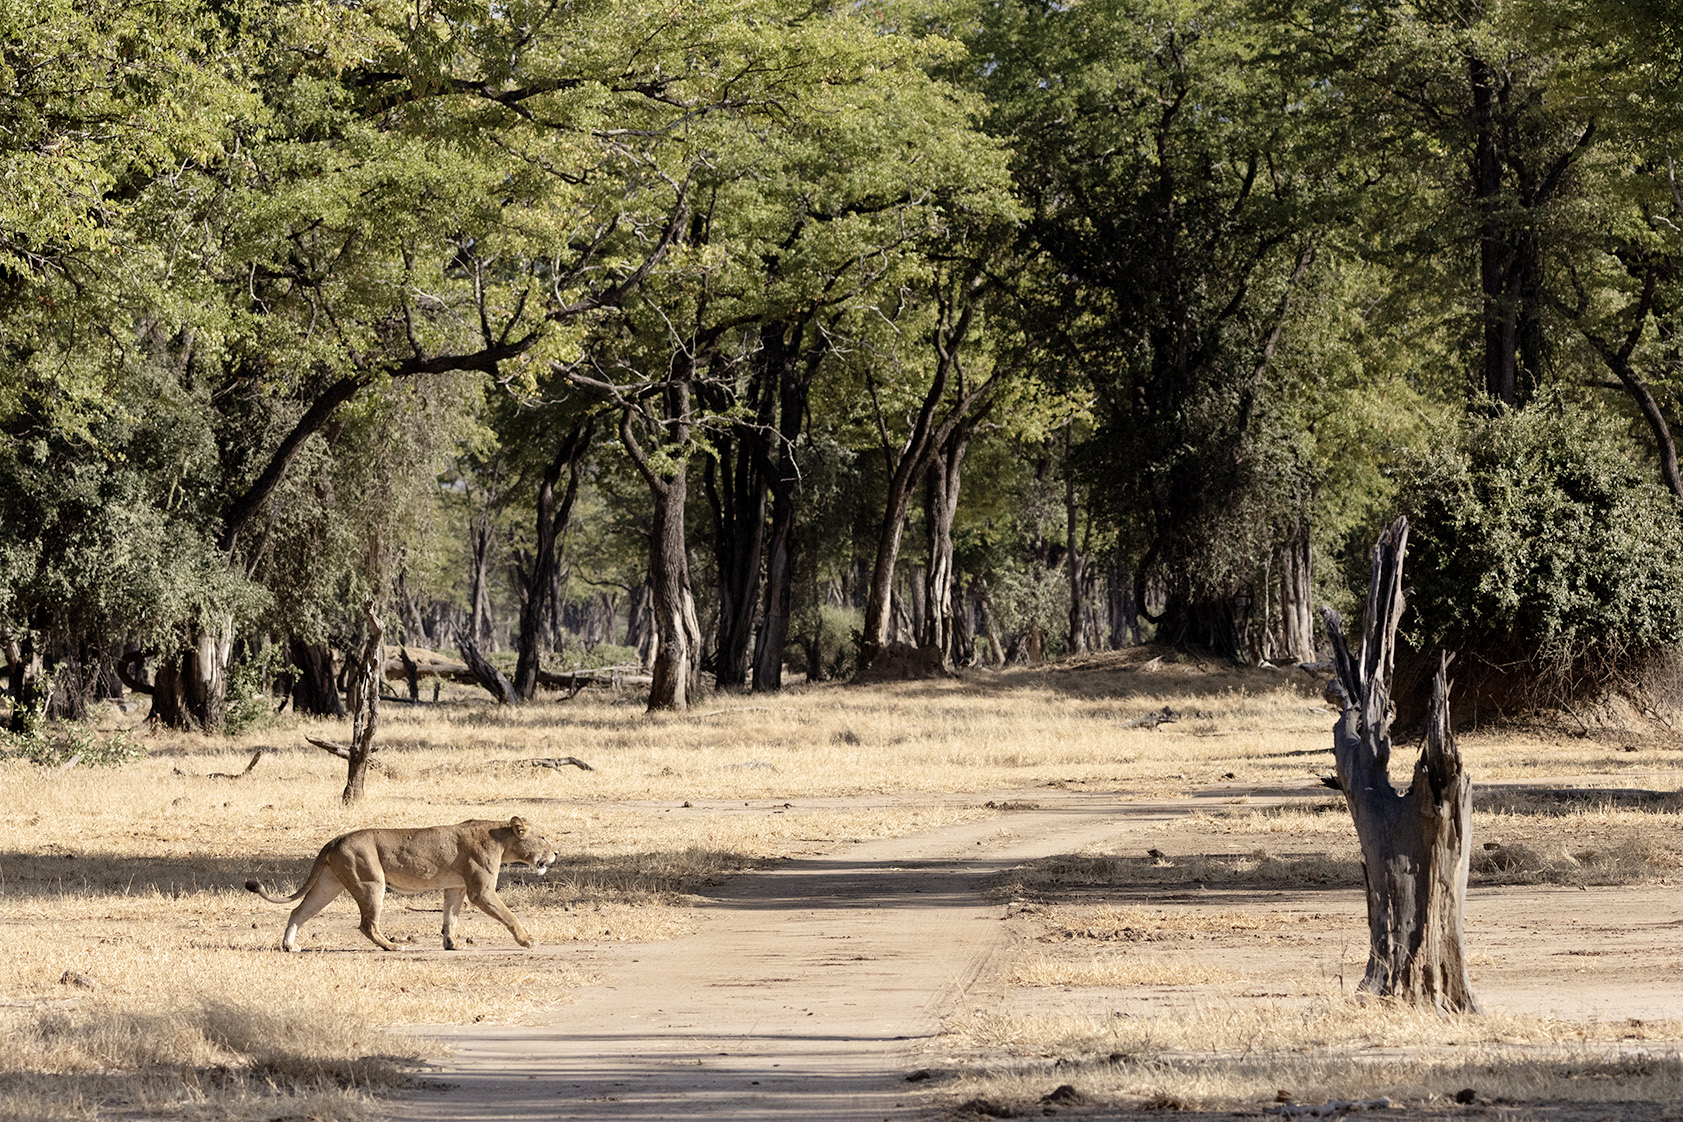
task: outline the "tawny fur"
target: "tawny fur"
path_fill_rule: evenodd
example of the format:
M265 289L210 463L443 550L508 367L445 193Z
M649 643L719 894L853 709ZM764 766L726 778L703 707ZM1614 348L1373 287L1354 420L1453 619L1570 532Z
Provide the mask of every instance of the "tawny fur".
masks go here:
M256 878L245 881L245 888L276 904L300 901L289 917L281 945L285 951L296 951L298 929L344 891L350 892L361 913L360 931L383 950L399 949L378 930L381 907L386 889L404 892L443 890L443 945L446 950L458 949L453 930L464 900L503 923L522 947L535 945L524 927L497 896L496 885L502 864L525 863L543 875L558 857L554 847L518 816L506 821L474 820L452 825L410 829L361 829L333 839L323 847L303 885L290 896L271 895Z

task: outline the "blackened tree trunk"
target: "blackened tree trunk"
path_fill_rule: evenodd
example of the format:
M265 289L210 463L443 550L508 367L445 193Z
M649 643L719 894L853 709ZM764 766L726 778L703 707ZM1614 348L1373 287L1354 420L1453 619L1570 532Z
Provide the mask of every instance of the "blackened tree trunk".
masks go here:
M758 609L770 486L764 458L765 431L771 423L772 383L761 368L750 380L751 403L755 417L754 424L738 423L717 441L714 455L707 465L705 481L715 520L715 560L718 573L718 614L715 679L720 688L738 688L748 685L755 616Z
M351 706L354 715L352 739L349 747L347 781L341 800L347 805L359 801L364 793L365 779L371 755L375 749L374 740L379 721L379 688L384 676L384 628L375 613L373 601L369 599L364 604L367 632L359 661L350 681Z
M1396 630L1404 607L1402 576L1408 529L1405 519L1397 519L1375 545L1360 657L1351 657L1337 612L1323 608L1337 676L1328 691L1340 697L1342 712L1333 732L1336 768L1362 849L1370 936L1370 957L1361 990L1451 1012L1476 1012L1480 1007L1470 988L1463 948L1463 916L1469 866L1470 786L1450 729L1446 653L1436 674L1424 748L1415 765L1412 784L1406 793L1398 793L1389 780L1391 685Z
M335 682L332 651L326 644L308 644L296 636L289 640L289 655L296 672L292 693L294 712L343 719L347 713ZM154 708L158 705L157 695L164 683L165 668L161 665L155 685Z
M584 420L574 425L563 439L555 456L546 467L537 494L536 535L536 553L526 581L527 595L521 612L518 659L513 687L517 701L529 700L535 693L540 665L540 645L546 633L545 618L555 588L559 557L557 544L567 527L579 484L580 470L593 433L594 421ZM556 489L563 471L567 472L568 480L564 493L557 500Z
M466 631L460 631L456 637L462 657L478 684L487 690L501 704L518 704L519 700L513 686L502 672L487 660Z
M805 322L787 329L778 324L773 338L777 340L778 422L775 445L768 451L771 499L771 523L766 549L764 599L759 633L754 654L753 692L759 693L780 691L792 609L796 521L800 498L800 475L794 452L804 428L811 388L827 349L821 341L799 350L807 334ZM813 659L809 653L808 675L813 673Z

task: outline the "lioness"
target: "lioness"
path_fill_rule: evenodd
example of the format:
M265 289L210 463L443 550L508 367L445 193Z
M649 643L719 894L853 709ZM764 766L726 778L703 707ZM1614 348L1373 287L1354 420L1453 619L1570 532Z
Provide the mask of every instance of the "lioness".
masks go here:
M322 848L303 886L290 897L271 896L255 878L247 880L244 887L273 903L302 900L290 914L282 942L283 949L295 953L298 929L344 891L350 891L361 912L360 931L386 951L398 948L378 930L380 912L386 888L408 892L443 889L443 945L446 950L458 949L453 930L464 899L503 923L521 946L530 947L534 941L497 895L496 884L503 863L526 863L543 875L558 857L555 848L517 815L506 822L475 820L453 825L411 829L361 829L333 839Z

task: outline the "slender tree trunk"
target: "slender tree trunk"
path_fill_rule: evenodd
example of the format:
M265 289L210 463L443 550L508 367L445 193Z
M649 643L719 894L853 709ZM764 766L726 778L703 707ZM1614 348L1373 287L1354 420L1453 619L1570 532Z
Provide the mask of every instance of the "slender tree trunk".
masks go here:
M951 656L955 633L954 587L955 581L955 558L953 531L960 494L963 465L969 441L974 430L973 425L962 424L954 427L945 441L934 451L926 476L926 519L929 559L924 591L924 625L918 642L921 646L940 650L944 661Z
M1086 608L1085 603L1086 567L1084 554L1077 544L1078 511L1076 486L1071 458L1071 426L1066 424L1064 434L1064 460L1067 546L1066 552L1067 574L1070 598L1068 620L1068 649L1070 654L1086 653L1088 648L1086 640Z
M1299 518L1287 540L1278 550L1281 636L1281 657L1300 662L1315 662L1316 656L1311 608L1312 595L1311 548L1309 529L1306 515Z
M354 714L352 738L349 749L347 782L342 795L343 804L349 805L360 800L364 793L365 779L370 757L375 748L374 740L379 721L379 688L384 676L384 627L373 611L373 602L371 598L364 603L367 631L359 662L350 682L351 707Z
M1336 767L1362 848L1370 933L1370 956L1362 990L1450 1012L1476 1012L1480 1007L1470 988L1463 947L1463 916L1469 864L1470 786L1452 737L1448 706L1447 653L1442 658L1434 682L1425 743L1407 793L1398 793L1389 780L1391 689L1395 634L1404 606L1402 575L1408 528L1400 518L1388 528L1374 547L1360 658L1352 659L1337 612L1322 609L1338 675L1329 690L1340 698L1342 713L1332 733Z
M527 582L527 597L522 607L517 665L513 686L516 700L524 702L535 694L540 664L540 644L546 632L544 623L556 582L556 573L559 565L557 544L566 529L577 493L580 471L593 429L593 422L581 421L573 427L562 441L555 457L546 468L537 494L536 532L537 550ZM556 488L563 470L568 473L568 483L562 496L557 501Z
M770 460L771 524L767 543L764 603L754 658L754 693L780 691L791 616L796 523L800 497L800 475L794 452L805 426L811 388L826 350L821 344L806 348L803 356L797 353L807 331L804 322L786 330L779 324L775 338L779 339L778 433ZM809 656L809 679L813 672Z
M470 528L472 564L468 634L474 644L486 644L490 638L491 628L489 594L489 563L493 534L488 514L477 517Z

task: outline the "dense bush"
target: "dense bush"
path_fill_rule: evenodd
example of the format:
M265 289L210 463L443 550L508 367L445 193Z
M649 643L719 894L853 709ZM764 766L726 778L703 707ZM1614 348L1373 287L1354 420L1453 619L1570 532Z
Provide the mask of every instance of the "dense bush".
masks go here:
M1654 480L1649 457L1637 454L1612 420L1596 410L1544 401L1522 411L1505 411L1487 418L1471 418L1446 444L1404 472L1400 499L1412 525L1408 574L1412 589L1409 640L1418 651L1446 647L1505 662L1530 662L1564 668L1592 659L1620 661L1683 638L1683 550L1679 549L1679 510L1673 498Z

